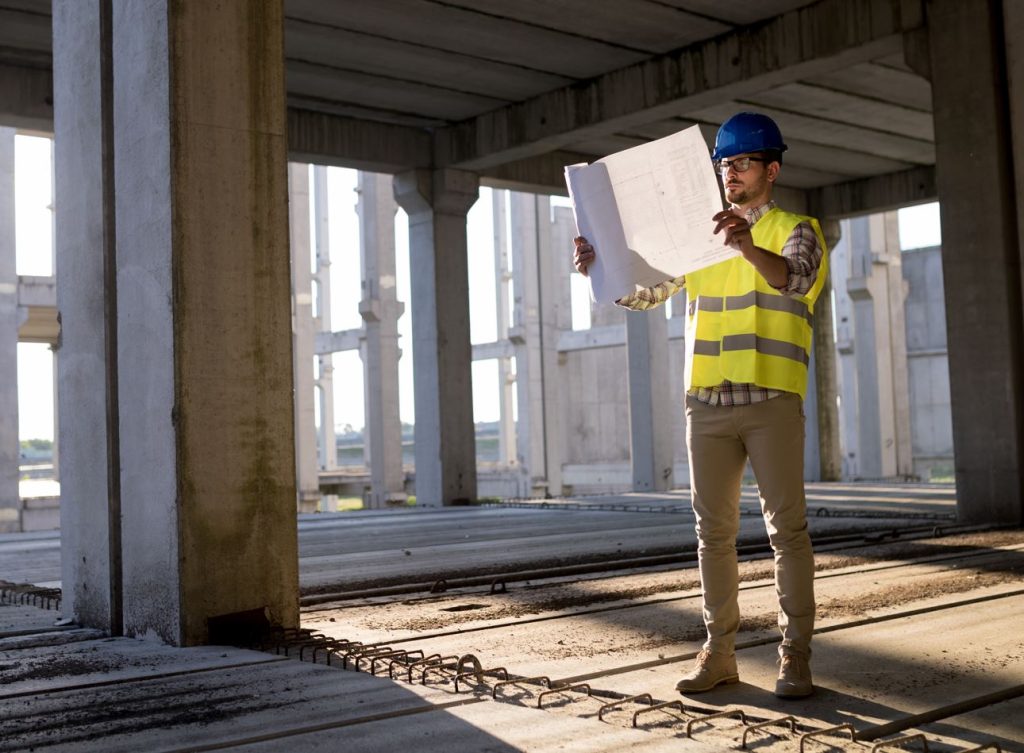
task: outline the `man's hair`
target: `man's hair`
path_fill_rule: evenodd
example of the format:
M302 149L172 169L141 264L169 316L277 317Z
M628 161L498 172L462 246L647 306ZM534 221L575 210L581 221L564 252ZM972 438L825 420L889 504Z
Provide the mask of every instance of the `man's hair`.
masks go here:
M762 153L764 157L767 161L765 164L772 162L778 162L781 166L782 162L782 152L779 150L764 150Z

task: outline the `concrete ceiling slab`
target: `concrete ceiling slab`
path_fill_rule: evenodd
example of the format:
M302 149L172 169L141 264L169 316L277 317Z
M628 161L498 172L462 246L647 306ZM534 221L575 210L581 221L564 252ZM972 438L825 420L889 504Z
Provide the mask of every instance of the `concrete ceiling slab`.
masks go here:
M577 36L649 53L664 53L732 30L733 25L705 15L688 12L685 8L648 0L522 0L510 4L506 0L449 0L448 4L500 18L512 19L533 26L541 26Z
M493 175L521 175L525 186L560 188L560 172L549 163L562 152L598 157L699 123L709 145L719 124L737 109L757 109L777 118L790 145L784 182L795 188L839 188L847 181L880 179L936 162L930 86L904 59L927 33L922 0L761 0L755 3L723 3L718 0L391 0L387 2L284 0L286 72L289 110L319 114L321 119L289 118L303 123L303 133L290 137L294 154L323 163L389 171L445 164ZM48 96L52 44L50 0L0 0L0 122L21 127L45 128L53 113ZM855 188L859 196L889 195L877 186L915 184L915 198L931 183L915 175Z

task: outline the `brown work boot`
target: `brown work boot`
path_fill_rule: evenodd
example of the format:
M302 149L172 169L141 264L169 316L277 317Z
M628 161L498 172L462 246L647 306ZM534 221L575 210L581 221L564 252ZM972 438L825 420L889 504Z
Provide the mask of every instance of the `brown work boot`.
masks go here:
M808 660L804 657L797 655L783 655L780 660L780 669L774 693L777 697L786 699L803 698L812 694L814 689Z
M720 684L729 684L736 683L739 679L735 655L731 654L727 655L713 652L709 649L702 649L697 656L694 668L682 678L676 686L679 692L685 694L701 693L710 690Z

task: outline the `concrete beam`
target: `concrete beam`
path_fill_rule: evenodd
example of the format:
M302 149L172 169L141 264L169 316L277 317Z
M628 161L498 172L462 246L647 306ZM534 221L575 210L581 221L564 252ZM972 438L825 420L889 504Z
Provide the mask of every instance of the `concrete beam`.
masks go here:
M472 344L472 360L477 361L496 359L507 359L515 357L515 346L508 340L501 340L493 342Z
M902 207L934 201L938 199L935 170L935 166L921 166L890 174L854 180L807 191L808 213L820 219L837 219L859 215L892 210Z
M393 173L411 169L429 167L431 163L431 136L427 130L293 108L288 108L288 157L294 161L303 161L323 165L332 165L376 172Z
M759 24L600 76L589 82L569 86L491 112L437 132L435 144L435 164L481 171L505 163L564 148L574 143L718 103L725 97L733 100L789 81L837 70L901 51L906 24L915 20L913 14L905 13L903 0L825 0Z
M622 346L626 344L626 330L623 324L595 326L585 330L564 330L559 333L557 347L560 352Z
M432 155L432 140L429 130L289 107L287 111L289 160L389 173L430 166ZM0 123L11 127L48 132L53 132L53 76L50 70L0 63Z
M17 281L18 332L17 338L20 342L56 345L60 334L60 325L56 301L56 281L55 277L29 276L18 276Z
M50 70L20 66L3 63L0 67L0 124L13 127L50 132L53 128L53 74Z
M564 177L564 166L584 162L589 163L605 155L586 154L570 151L560 150L494 166L481 173L481 184L489 187L523 192L552 194L563 196L568 195Z
M359 349L363 333L362 328L327 332L316 332L314 336L314 351L316 355L321 356L333 353Z
M18 288L18 302L19 306L43 307L55 309L57 304L56 283L56 278L52 276L40 276L22 275L17 278Z

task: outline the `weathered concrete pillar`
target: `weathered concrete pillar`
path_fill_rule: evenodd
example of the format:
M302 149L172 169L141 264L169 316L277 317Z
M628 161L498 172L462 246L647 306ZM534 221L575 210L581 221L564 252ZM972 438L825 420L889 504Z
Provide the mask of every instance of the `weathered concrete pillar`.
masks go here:
M1016 197L1024 172L1024 159L1013 160L1011 103L1021 90L1020 36L1024 29L1021 11L990 0L929 0L926 7L930 40L933 102L937 159L937 179L942 227L943 271L947 294L948 343L958 505L960 520L996 523L1019 523L1024 517L1024 393L1024 333L1022 318L1021 239ZM1014 74L1013 91L1008 87L1009 73Z
M314 324L312 312L309 176L309 165L300 163L290 163L288 169L289 212L292 294L292 330L294 353L293 377L295 384L295 444L297 487L297 508L300 513L316 512L320 501L317 443L314 400L315 386L313 372L314 344Z
M66 617L119 634L122 630L120 467L117 407L117 313L115 292L116 262L114 251L113 77L111 56L110 3L53 2L55 137L55 194L60 211L55 233L58 309L61 322L58 364L58 412L65 417L60 426L61 462L61 526L63 610Z
M415 487L418 505L439 506L474 499L477 494L474 424L473 419L466 226L466 214L478 196L477 175L452 169L410 171L394 177L395 198L409 216L413 359L415 378Z
M649 312L627 312L626 319L630 439L633 491L666 491L674 487L673 421L677 419L670 407L672 403L670 388L667 321L664 309L659 308Z
M496 337L499 342L508 341L510 328L510 289L512 278L509 263L506 202L509 196L509 191L494 189L492 193L492 218L495 260L496 313ZM499 464L509 468L517 463L515 418L513 414L513 405L515 382L511 357L498 357L499 433Z
M20 530L19 460L20 456L18 409L18 382L17 359L18 329L18 280L16 267L15 190L14 164L15 129L0 127L0 533Z
M370 492L364 503L368 508L380 508L406 500L402 459L399 389L399 344L398 321L405 307L397 298L394 219L396 208L391 176L360 172L358 176L362 294L359 309L364 324L362 350L364 373L365 424L364 443L369 448Z
M120 590L124 633L183 645L232 638L235 630L268 623L288 627L297 625L297 549L287 213L287 185L281 2L204 4L167 0L133 3L89 4L63 0L54 4L57 127L61 312L65 325L61 355L65 489L80 495L82 444L96 442L96 424L81 413L82 404L101 403L103 367L117 379L118 453L97 466L105 475L119 460L121 537L116 543L106 514L87 536L64 537L62 559L76 563L64 585L73 613L81 617L93 581L89 563L109 574L110 593ZM111 277L96 274L98 249L116 252L116 359L82 355L76 322L92 328L103 319L94 308L89 277L99 278L99 290L112 291ZM103 513L105 491L95 481L84 504ZM84 274L68 278L69 261L87 257ZM88 619L89 623L118 630L118 623ZM97 176L105 191L91 191Z

